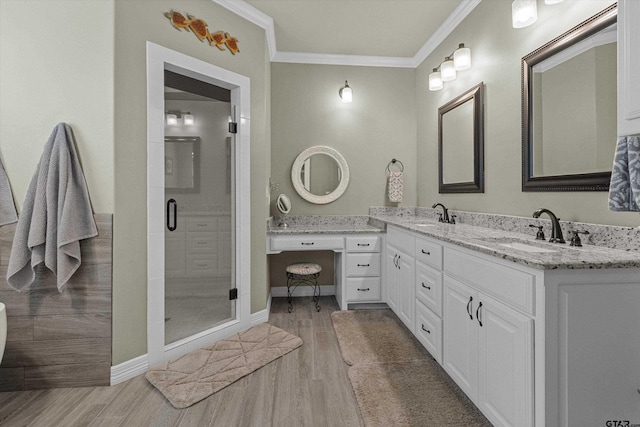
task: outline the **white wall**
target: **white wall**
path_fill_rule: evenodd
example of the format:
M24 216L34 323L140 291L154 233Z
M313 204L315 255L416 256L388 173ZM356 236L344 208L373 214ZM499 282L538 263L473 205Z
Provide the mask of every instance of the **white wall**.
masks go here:
M58 2L43 0L1 0L0 5L0 155L11 183L18 209L21 209L27 189L49 136L57 123L66 122L72 126L94 210L99 213L112 213L114 209L114 161L113 156L114 120L113 103L114 81L113 61L114 49L114 4L112 0L93 1L73 0Z

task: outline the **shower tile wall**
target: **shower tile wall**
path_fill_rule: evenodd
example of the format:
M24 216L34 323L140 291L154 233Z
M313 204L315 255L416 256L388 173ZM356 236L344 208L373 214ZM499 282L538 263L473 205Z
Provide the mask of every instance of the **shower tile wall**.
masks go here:
M7 305L8 334L5 352L0 368L0 392L61 387L76 387L110 385L111 351L112 244L112 214L95 214L99 236L81 242L82 265L67 284L63 293L58 293L55 276L48 270L41 268L37 271L37 279L29 292L19 293L10 288L5 280L12 241L15 231L15 224L0 227L0 300Z

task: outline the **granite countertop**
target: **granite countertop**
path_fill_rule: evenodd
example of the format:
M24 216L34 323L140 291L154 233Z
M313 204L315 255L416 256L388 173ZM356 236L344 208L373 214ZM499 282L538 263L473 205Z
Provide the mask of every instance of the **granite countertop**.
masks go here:
M412 216L393 216L379 215L370 217L370 224L380 226L384 224L394 225L404 229L443 241L451 243L533 268L542 270L561 269L595 269L618 268L640 268L640 252L634 251L627 251L599 246L585 244L581 247L573 247L568 244L569 239L565 235L566 244L550 243L546 241L535 240L534 235L464 224L446 224L436 222L431 218ZM514 243L522 243L542 249L552 250L555 252L529 252L502 245Z
M267 233L269 235L308 234L341 234L345 233L352 234L377 233L384 233L385 229L384 225L380 226L372 225L369 221L369 216L288 216L283 219L288 224L287 228L279 226L279 218L274 218L268 222Z

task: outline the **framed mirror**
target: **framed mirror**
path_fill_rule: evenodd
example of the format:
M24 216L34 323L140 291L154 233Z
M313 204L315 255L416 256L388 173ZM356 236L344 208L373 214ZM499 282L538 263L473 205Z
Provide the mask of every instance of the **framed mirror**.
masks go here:
M483 153L484 149L484 86L482 82L442 106L438 110L438 137L439 193L484 193Z
M617 134L617 8L614 4L522 58L522 191L608 191Z
M165 139L165 188L172 193L198 193L200 190L200 137L173 137L167 136Z
M346 189L349 181L349 169L346 160L337 150L326 146L315 146L304 150L295 160L291 172L291 177L294 188L303 199L316 204L326 204L334 201L342 195Z

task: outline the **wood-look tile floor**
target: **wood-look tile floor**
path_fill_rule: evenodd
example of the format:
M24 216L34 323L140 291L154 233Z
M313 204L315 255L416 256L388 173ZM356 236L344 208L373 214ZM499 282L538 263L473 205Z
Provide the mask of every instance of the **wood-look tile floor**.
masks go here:
M166 400L142 375L112 387L69 388L0 393L0 426L128 426L261 426L363 426L362 421L354 394L347 376L347 367L341 358L336 337L331 324L330 313L339 309L334 297L321 297L321 312L315 312L311 297L294 299L294 312L288 314L286 298L273 298L269 323L299 336L303 339L304 345L189 408L176 410Z

